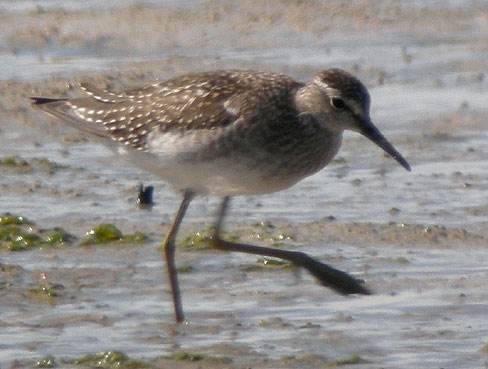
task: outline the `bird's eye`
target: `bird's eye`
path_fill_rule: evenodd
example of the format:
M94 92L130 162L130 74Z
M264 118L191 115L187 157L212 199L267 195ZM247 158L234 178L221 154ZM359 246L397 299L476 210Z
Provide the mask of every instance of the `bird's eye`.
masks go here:
M331 104L335 109L342 110L346 107L345 101L339 98L331 98Z

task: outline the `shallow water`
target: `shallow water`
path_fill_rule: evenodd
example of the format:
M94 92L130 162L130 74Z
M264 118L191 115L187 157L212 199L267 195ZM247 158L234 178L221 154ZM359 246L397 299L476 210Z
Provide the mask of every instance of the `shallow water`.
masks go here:
M15 84L40 83L48 87L81 72L88 76L102 71L128 73L134 67L160 74L159 59L170 67L162 77L208 66L219 68L246 67L284 71L306 81L324 65L356 70L371 91L373 120L413 166L410 174L357 134L347 134L337 160L326 169L286 191L266 196L233 199L228 228L270 219L276 225L289 223L302 232L294 247L364 279L375 292L374 296L344 298L316 285L307 274L286 270L244 272L244 267L254 263L254 257L207 252L179 252L178 265L192 265L194 271L180 276L188 324L175 327L161 257L156 241L162 236L161 222L169 223L180 200L163 181L130 166L97 143L64 141L75 134L59 125L46 127L36 123L41 115L31 112L22 98L3 92L0 114L0 157L17 155L28 160L43 157L68 167L51 174L38 170L25 174L1 168L0 212L9 211L32 218L40 227L62 226L80 236L96 223L113 222L126 231L140 229L151 233L153 241L143 245L53 249L14 253L0 251L0 263L21 267L20 273L2 273L0 288L0 367L9 366L15 359L28 368L32 360L49 355L72 358L102 350L119 349L137 358L152 358L183 350L236 357L263 360L261 364L287 356L316 355L333 360L359 355L368 361L358 367L433 368L470 368L486 366L488 337L487 280L488 170L488 84L485 74L488 69L488 14L482 1L420 3L412 0L405 7L460 11L460 18L470 9L482 9L464 25L438 26L444 31L430 34L413 27L407 33L386 25L377 32L330 32L323 38L310 31L297 32L296 40L271 23L272 36L264 35L261 46L252 33L243 35L243 44L233 48L217 47L233 43L232 32L197 46L154 50L95 48L89 39L70 46L50 45L37 48L13 45L0 33L0 80ZM382 234L382 225L397 224L430 225L466 230L479 238L412 241L408 232L395 241ZM218 199L196 199L188 211L186 232L209 224ZM36 4L46 8L65 7L69 12L87 10L75 2L44 1L40 3L1 1L0 9L22 16ZM151 210L140 210L133 205L138 183L155 185L155 207ZM26 291L47 281L51 284L63 284L59 297L50 302L29 297ZM364 242L350 238L364 222L371 222L373 231ZM320 232L310 232L315 221L334 215L329 238L327 221L319 224ZM351 229L338 234L334 224L344 224ZM12 113L18 105L28 112ZM169 7L188 3L171 1Z
M172 310L161 271L161 261L154 245L134 248L123 248L114 253L114 247L102 248L48 251L6 255L2 262L22 265L25 275L32 278L44 271L51 281L62 281L65 286L60 303L48 304L21 301L13 302L2 311L4 326L1 335L3 363L20 358L37 358L48 355L74 357L104 349L116 348L136 357L154 357L169 353L174 349L202 352L220 352L214 346L221 342L237 347L244 346L252 352L275 358L316 352L329 357L346 357L352 353L366 357L377 365L389 367L411 367L423 362L425 367L475 368L484 355L478 352L488 333L487 293L483 287L488 269L486 250L470 249L468 254L455 250L439 250L338 246L308 245L305 250L318 256L344 257L346 261L334 263L344 270L361 270L368 264L368 271L357 274L380 292L373 296L345 298L314 285L307 275L298 276L288 271L268 271L245 274L238 268L252 262L252 257L206 253L195 255L184 253L179 257L182 263L191 262L196 272L180 275L188 323L175 328L171 323ZM410 261L403 265L391 261L401 257Z

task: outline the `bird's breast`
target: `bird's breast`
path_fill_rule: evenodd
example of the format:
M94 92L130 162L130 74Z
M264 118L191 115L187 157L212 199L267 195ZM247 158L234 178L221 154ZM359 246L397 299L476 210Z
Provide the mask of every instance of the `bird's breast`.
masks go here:
M341 142L341 135L332 136L323 134L307 135L303 137L292 137L288 139L270 137L258 131L245 134L236 130L224 129L218 130L203 130L183 133L179 132L154 132L148 135L147 148L144 152L127 149L126 157L181 190L189 190L204 195L228 196L265 194L279 191L290 187L302 179L316 172L328 164L337 152Z

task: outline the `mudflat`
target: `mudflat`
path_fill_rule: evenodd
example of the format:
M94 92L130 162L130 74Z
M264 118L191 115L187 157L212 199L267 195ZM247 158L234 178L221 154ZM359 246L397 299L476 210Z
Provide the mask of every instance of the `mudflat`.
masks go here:
M483 1L431 2L352 1L348 2L278 1L259 2L250 0L149 3L120 2L116 7L94 2L46 2L35 8L24 2L0 2L0 223L0 366L16 368L42 367L267 368L324 368L353 366L357 368L473 368L488 365L488 319L486 283L488 276L488 80L488 8ZM362 279L376 294L366 297L343 297L315 284L312 278L286 264L244 255L225 254L208 249L205 242L218 199L200 198L191 206L183 229L177 256L187 324L175 325L168 287L159 245L180 199L163 181L130 165L96 142L30 108L28 96L75 97L83 94L78 85L83 80L114 91L196 71L237 68L283 72L305 81L327 67L339 67L356 74L371 90L373 121L413 166L409 174L371 143L355 134L347 134L338 156L327 168L286 191L267 196L235 198L226 227L229 237L247 242L303 251ZM139 183L155 186L154 207L140 210L135 203Z

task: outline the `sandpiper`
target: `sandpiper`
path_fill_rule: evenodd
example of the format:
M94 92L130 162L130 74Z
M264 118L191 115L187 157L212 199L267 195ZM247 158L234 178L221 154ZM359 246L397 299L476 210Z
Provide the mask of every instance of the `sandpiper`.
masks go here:
M100 137L108 143L118 143L118 153L137 165L161 177L182 193L182 202L163 242L162 249L166 261L177 323L183 321L184 317L175 264L175 238L188 206L195 195L212 195L224 198L214 228L212 245L219 249L282 258L306 269L323 284L343 294L369 294L368 289L355 278L316 260L305 253L230 242L220 238L222 224L231 196L264 194L284 190L326 166L339 151L344 130L356 131L373 141L406 169L410 170L409 164L372 123L369 115L370 97L365 86L352 75L340 69L327 69L318 74L308 83L301 83L286 75L259 71L233 70L188 74L140 88L114 93L83 82L80 87L89 96L71 99L32 98L34 105L65 123L90 134Z

